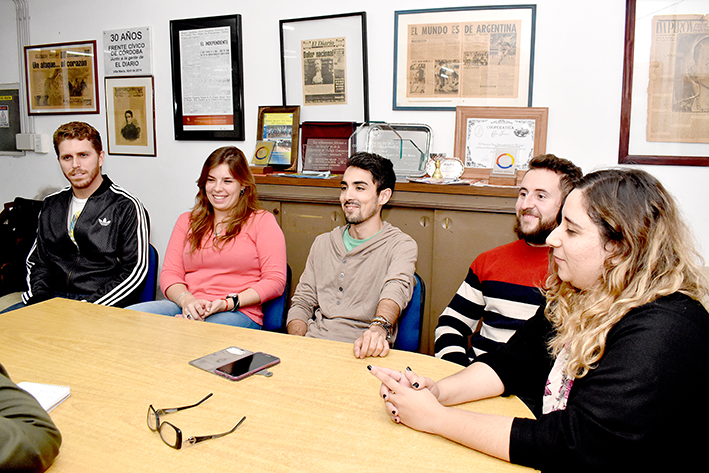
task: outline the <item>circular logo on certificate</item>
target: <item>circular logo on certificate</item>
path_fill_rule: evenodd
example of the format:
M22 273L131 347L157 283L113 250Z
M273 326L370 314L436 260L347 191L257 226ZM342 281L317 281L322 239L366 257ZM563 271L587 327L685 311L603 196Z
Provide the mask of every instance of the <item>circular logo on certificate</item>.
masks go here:
M514 164L515 160L511 154L507 153L504 153L497 156L496 163L497 166L502 169L507 169L511 168Z

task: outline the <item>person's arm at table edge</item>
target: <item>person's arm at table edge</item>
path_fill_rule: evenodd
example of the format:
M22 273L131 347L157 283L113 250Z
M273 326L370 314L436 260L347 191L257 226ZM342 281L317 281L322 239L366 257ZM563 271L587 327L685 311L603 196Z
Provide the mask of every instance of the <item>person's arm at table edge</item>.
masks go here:
M61 442L61 435L49 416L31 395L22 390L11 381L1 364L0 367L0 471L44 471L51 465L58 453Z

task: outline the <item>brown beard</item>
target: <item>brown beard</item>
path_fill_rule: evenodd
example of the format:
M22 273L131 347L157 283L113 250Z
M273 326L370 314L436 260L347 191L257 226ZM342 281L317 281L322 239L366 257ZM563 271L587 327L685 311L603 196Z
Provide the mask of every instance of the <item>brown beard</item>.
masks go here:
M536 230L530 233L524 232L521 227L520 222L520 216L517 215L514 230L519 239L525 240L528 244L537 245L542 245L546 243L546 239L549 235L558 225L556 219L554 219L547 221L540 220L540 223Z

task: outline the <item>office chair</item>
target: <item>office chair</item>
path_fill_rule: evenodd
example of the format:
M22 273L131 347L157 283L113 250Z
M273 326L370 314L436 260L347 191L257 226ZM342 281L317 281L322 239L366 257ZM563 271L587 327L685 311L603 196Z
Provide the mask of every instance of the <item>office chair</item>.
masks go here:
M420 276L415 272L416 282L411 300L406 308L402 313L398 321L399 326L397 337L394 343L393 348L406 351L417 352L420 344L425 300L425 286Z
M292 275L290 266L287 264L287 272L286 283L283 294L274 299L266 302L262 305L263 316L263 324L262 329L275 332L286 333L286 325L288 302Z
M143 289L139 297L139 302L143 302L154 301L157 289L158 270L159 256L157 251L151 243L149 246L149 259L148 272Z

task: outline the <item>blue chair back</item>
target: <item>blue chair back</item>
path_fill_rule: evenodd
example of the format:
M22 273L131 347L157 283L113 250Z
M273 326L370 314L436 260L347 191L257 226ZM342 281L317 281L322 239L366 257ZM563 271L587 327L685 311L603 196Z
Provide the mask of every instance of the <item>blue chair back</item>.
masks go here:
M406 351L415 352L419 351L421 336L425 299L425 286L420 276L415 272L415 280L416 282L411 300L406 308L402 313L398 320L399 327L398 332L393 348Z
M157 288L158 270L159 258L158 253L154 246L150 243L149 248L149 259L148 272L143 289L139 297L139 302L143 302L154 301L155 299Z
M292 275L290 266L287 264L287 272L286 283L283 294L274 299L268 301L263 304L262 309L264 316L262 329L270 331L286 333L287 306L288 296L290 292L290 287Z

